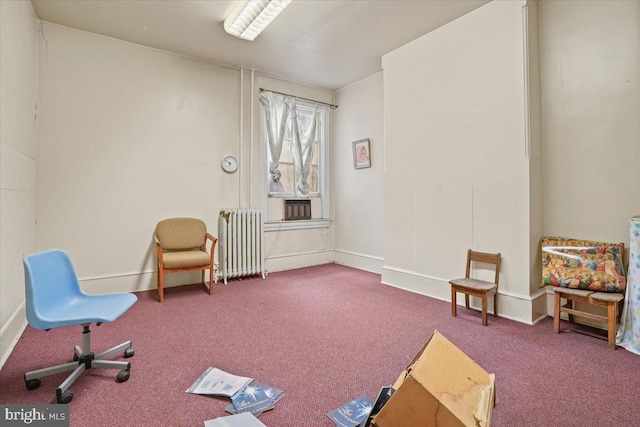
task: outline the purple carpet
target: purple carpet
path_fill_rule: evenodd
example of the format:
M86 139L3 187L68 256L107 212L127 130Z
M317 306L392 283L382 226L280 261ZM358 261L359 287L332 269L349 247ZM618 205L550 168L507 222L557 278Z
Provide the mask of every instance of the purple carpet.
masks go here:
M458 318L451 317L448 303L379 284L381 276L338 265L325 265L271 274L264 280L259 278L231 281L228 285L216 284L211 297L198 285L166 289L164 304L157 303L157 291L138 293L139 302L114 323L92 326L93 348L97 353L131 338L135 350L129 382L115 383L117 370L89 370L70 389L75 395L70 405L71 426L202 426L204 420L226 415L224 409L230 402L229 398L201 396L184 392L207 367L215 367L236 375L252 377L263 383L284 390L285 397L259 419L269 427L334 426L325 413L363 394L375 399L381 387L392 384L436 328L488 372L496 374L496 387L499 403L494 411L493 426L636 426L640 424L640 407L637 403L640 386L640 358L624 349L610 350L605 341L574 333L554 334L551 317L533 326L489 316L489 326L482 327L479 312L458 308ZM24 385L23 372L69 361L73 355L73 346L81 342L81 327L69 327L45 332L27 328L0 373L0 403L55 403L55 389L67 374L45 377L40 388L29 392Z

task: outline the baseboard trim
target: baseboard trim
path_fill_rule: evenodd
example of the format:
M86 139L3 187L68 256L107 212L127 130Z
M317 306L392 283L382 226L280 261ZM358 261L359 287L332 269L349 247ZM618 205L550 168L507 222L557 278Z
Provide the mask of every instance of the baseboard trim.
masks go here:
M381 283L387 285L451 303L451 291L449 279L439 278L389 266L383 266ZM525 295L508 291L499 290L500 306L499 316L522 323L532 325L546 316L546 305L543 314L535 308L536 302L545 297L546 293L538 291L532 295ZM479 305L472 296L472 306L477 309ZM489 312L493 311L492 301L489 301Z
M92 294L103 294L119 292L135 292L157 290L157 271L144 271L139 273L124 273L104 276L84 278L79 280L82 289L86 292ZM198 283L202 280L200 271L166 274L164 286L167 288ZM209 275L207 271L205 273L205 280L209 281Z
M378 274L382 274L382 267L384 262L384 258L345 250L335 249L334 251L334 261L335 263L362 270Z
M146 270L141 272L119 273L108 275L87 277L79 279L82 289L91 294L99 294L119 292L133 292L157 290L157 272L153 270ZM271 256L265 260L265 265L268 272L274 272L334 262L333 250L320 250L291 254L284 254ZM165 275L165 288L196 283L200 282L200 272L175 273ZM205 280L209 280L208 273L205 273Z
M13 350L19 339L27 326L25 304L24 300L7 321L0 331L0 370Z
M275 272L324 264L333 262L333 250L320 250L316 251L312 251L290 254L286 254L271 256L265 259L265 265L268 272Z

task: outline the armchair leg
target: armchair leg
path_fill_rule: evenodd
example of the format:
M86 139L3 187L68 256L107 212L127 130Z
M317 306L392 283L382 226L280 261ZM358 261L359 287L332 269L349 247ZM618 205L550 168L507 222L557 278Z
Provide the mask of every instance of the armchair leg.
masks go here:
M159 301L161 303L163 302L164 280L164 269L160 267L158 270L158 274L157 281L158 285Z
M210 280L208 283L206 280L205 273L206 270L204 268L201 272L201 284L208 293L210 296L212 293L212 283L214 283Z

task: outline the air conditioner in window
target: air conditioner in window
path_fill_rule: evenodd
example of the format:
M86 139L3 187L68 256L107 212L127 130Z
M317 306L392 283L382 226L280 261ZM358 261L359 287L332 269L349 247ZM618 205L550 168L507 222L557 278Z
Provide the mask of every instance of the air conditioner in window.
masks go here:
M311 200L306 199L284 199L284 220L311 220Z

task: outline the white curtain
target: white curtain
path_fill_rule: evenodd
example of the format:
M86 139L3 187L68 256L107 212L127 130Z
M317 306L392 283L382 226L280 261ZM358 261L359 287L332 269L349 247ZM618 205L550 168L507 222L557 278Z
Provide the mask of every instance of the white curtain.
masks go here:
M298 115L296 102L292 98L291 105L291 114L292 136L291 142L296 174L296 191L304 195L308 194L310 189L308 182L308 178L310 171L313 158L315 143L315 137L318 113L317 107L314 109L310 123L302 123Z
M266 91L260 93L260 101L263 106L265 114L266 128L267 137L270 156L269 172L271 181L270 184L270 191L282 192L284 189L280 181L281 173L278 168L281 154L286 127L289 116L290 107L288 102L285 102L285 98L292 98Z
M260 95L260 101L264 108L267 138L270 156L269 170L270 178L270 192L285 192L281 181L281 173L278 168L283 146L283 142L287 126L291 124L291 144L290 148L293 155L295 174L296 178L295 191L300 194L305 195L309 193L310 189L308 181L314 154L316 129L317 125L318 110L316 106L311 116L311 120L301 120L298 114L298 109L295 98L263 90Z

